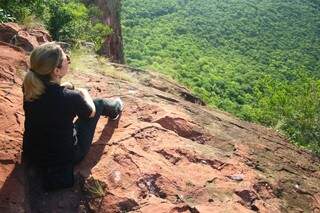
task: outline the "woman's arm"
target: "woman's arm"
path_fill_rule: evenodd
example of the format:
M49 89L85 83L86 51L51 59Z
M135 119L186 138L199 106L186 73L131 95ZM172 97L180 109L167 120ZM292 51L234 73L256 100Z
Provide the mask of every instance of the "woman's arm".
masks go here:
M86 89L82 88L76 88L76 90L78 90L82 95L84 99L90 107L92 110L92 112L90 116L89 117L91 118L95 116L96 110L94 103L89 93Z

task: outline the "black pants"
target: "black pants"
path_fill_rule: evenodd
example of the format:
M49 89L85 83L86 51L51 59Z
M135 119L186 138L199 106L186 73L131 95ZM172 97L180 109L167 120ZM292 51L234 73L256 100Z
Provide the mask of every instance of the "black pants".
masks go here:
M75 123L76 135L77 144L75 146L74 164L76 164L82 160L88 152L93 140L94 134L96 127L98 121L101 115L106 116L110 118L115 118L120 112L120 105L116 102L111 100L105 99L94 99L93 101L95 105L96 109L96 113L94 117L93 118L83 119L77 119Z

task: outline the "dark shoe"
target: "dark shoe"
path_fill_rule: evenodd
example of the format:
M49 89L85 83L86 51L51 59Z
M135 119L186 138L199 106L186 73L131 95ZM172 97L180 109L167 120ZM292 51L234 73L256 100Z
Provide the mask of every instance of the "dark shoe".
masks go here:
M120 115L123 110L124 106L124 104L120 97L117 98L113 101L115 101L117 106L118 106L118 111L117 115L113 118L110 119L115 120L117 120L118 119Z

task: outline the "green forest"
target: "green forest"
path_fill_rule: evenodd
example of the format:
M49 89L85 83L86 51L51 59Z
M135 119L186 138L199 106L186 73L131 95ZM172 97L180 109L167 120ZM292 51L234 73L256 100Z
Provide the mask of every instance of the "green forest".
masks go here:
M152 0L122 0L122 20L125 50L127 63L133 66L159 71L168 75L184 84L205 101L209 105L220 108L248 121L260 123L273 128L287 135L292 142L306 147L320 154L320 10L320 0L295 0L291 1L275 0L164 0L160 1Z
M126 58L127 63L132 66L161 72L185 85L209 105L231 113L247 121L259 123L277 130L284 134L293 142L320 154L320 0L224 0L122 0L122 25ZM47 28L55 40L66 41L75 46L83 41L94 42L96 50L100 47L106 36L113 30L101 23L102 11L87 0L0 0L0 22L15 21L28 27L41 26Z

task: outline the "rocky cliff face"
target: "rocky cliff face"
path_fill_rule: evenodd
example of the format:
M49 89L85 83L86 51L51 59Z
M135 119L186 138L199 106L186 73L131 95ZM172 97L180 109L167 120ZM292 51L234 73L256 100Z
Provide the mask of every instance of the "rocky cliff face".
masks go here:
M23 73L27 66L28 58L24 50L5 43L0 43L0 206L0 212L170 212L273 212L320 212L320 159L307 152L297 148L276 132L261 126L239 120L229 114L205 106L186 89L158 74L135 69L117 64L109 64L102 67L95 57L91 55L81 58L86 67L81 70L74 70L68 77L78 87L88 87L93 97L106 97L121 96L126 104L122 117L116 122L103 118L99 121L93 144L88 155L76 168L76 183L73 188L47 193L42 190L41 181L31 170L25 170L20 161L20 157L24 118L21 87ZM102 75L106 69L113 69L113 75Z
M107 37L103 44L101 50L100 48L99 53L108 57L112 61L116 63L120 63L123 64L125 60L124 61L123 45L122 41L121 20L120 14L121 8L121 0L90 0L89 2L96 4L102 11L103 13L103 23L111 27L113 31L112 34Z

